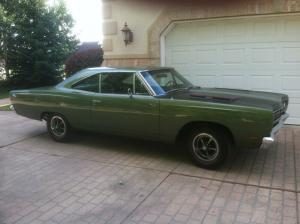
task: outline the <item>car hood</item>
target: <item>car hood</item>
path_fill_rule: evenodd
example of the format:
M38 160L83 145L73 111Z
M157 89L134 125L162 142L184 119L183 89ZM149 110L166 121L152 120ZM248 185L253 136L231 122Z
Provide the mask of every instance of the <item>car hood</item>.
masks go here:
M245 90L237 89L213 88L199 88L195 87L185 91L180 91L173 93L172 97L175 99L189 100L196 101L204 101L220 103L242 106L254 107L259 108L275 111L279 109L287 109L288 101L288 96L284 94L268 92L254 91Z

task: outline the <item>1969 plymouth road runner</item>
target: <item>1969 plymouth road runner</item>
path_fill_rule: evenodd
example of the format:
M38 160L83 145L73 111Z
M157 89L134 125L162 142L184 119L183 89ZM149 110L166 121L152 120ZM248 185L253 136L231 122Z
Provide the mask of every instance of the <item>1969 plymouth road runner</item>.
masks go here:
M276 93L229 89L213 88L203 88L195 86L171 68L136 68L132 69L102 68L89 68L81 71L53 87L48 87L25 90L11 91L10 96L13 107L17 114L33 119L46 121L48 130L53 139L57 141L65 141L70 135L71 129L80 129L112 134L129 136L174 143L178 141L185 144L186 148L197 165L207 168L212 168L222 164L231 148L249 148L259 147L263 143L270 143L274 141L274 137L288 116L286 112L288 105L288 95Z

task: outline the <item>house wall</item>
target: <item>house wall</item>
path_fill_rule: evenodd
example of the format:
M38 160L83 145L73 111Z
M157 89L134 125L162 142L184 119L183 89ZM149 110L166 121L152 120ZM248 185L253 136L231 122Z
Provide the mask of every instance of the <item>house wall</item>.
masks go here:
M149 63L150 57L148 47L148 30L161 13L163 9L161 4L154 4L156 5L149 4L148 0L109 0L103 2L103 13L104 17L103 32L104 34L103 47L105 54L105 64L112 66L140 65ZM121 30L126 22L133 33L134 42L125 47Z
M152 0L103 0L103 11L104 22L103 26L104 40L103 44L104 54L104 66L132 66L155 65L160 65L160 41L161 35L174 21L189 20L243 16L260 15L276 14L300 12L300 0L217 0L211 1L207 0L197 1L187 0L182 3L182 1ZM123 28L125 21L133 32L134 38L134 42L126 47L123 41L122 32L120 31Z

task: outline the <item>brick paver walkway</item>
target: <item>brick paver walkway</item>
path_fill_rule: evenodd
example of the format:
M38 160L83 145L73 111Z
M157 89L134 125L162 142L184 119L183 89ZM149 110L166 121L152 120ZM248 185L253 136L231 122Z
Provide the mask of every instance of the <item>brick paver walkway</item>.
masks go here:
M281 131L273 148L261 150L241 150L218 171L206 170L195 167L181 150L168 145L86 133L77 134L70 143L65 144L53 142L44 131L43 125L17 116L12 112L1 112L0 117L0 128L10 122L9 128L0 130L0 136L7 132L7 136L17 136L1 146L0 137L0 223L123 223L130 224L145 223L253 223L299 223L298 206L300 202L298 198L300 191L300 127L287 126Z

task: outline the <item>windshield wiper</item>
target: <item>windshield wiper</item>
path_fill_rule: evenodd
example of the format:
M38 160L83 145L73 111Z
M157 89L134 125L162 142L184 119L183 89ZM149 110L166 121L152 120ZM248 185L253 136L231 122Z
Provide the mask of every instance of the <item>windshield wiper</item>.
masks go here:
M169 94L175 92L181 91L185 90L188 91L194 88L197 88L198 89L202 87L198 86L193 86L193 85L188 87L182 88L178 88L167 91L165 94Z
M175 92L185 90L187 90L187 88L176 88L178 89L173 89L166 92L165 94L169 94Z
M194 88L198 89L202 89L201 88L200 86L191 86L186 89L189 90L190 90Z

